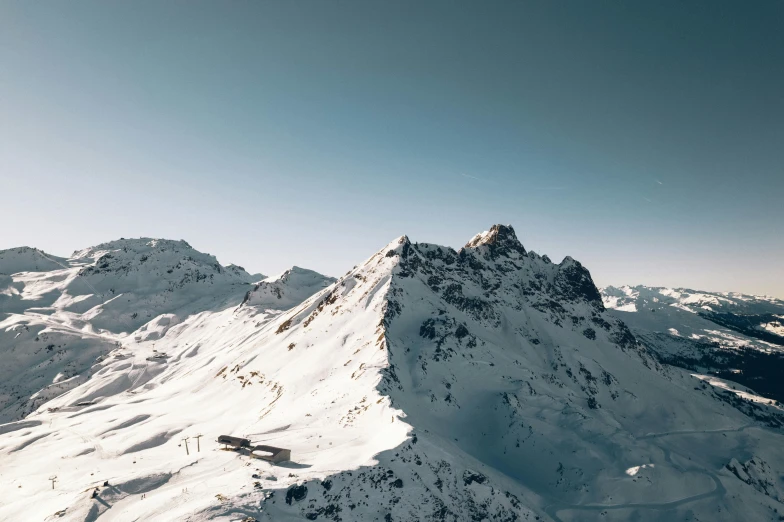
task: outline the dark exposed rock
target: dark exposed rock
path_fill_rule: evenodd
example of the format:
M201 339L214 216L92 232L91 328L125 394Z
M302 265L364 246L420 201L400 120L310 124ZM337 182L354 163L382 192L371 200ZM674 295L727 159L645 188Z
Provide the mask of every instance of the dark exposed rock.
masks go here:
M307 497L308 490L305 485L299 485L297 486L293 486L288 489L286 495L285 500L287 504L291 505L293 501L296 502L303 500Z
M555 277L554 286L559 296L570 301L575 301L584 300L589 302L599 309L604 310L600 293L596 287L590 275L589 271L582 266L579 262L574 260L570 257L566 257L559 266L559 269Z
M620 346L621 348L630 350L636 348L638 344L637 340L627 326L622 322L618 321L614 332L611 336L611 340Z
M487 480L486 476L478 472L474 472L469 470L466 470L463 475L463 480L465 485L467 486L473 483L483 484Z
M455 336L459 339L461 339L470 334L470 333L466 326L462 324L456 329Z
M431 318L426 320L420 327L419 335L423 337L430 339L434 339L436 335L435 320Z

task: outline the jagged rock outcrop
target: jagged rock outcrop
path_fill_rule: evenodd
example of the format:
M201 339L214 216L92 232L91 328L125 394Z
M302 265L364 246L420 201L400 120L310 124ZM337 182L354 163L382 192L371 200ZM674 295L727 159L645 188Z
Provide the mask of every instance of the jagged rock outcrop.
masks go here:
M743 463L734 458L724 467L739 479L761 493L774 499L780 503L784 501L784 487L780 474L774 471L763 459L755 456Z

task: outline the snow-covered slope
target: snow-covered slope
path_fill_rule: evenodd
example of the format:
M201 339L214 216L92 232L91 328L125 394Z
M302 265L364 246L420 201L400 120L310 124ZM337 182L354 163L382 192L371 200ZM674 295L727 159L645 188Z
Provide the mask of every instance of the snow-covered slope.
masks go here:
M587 269L570 257L557 264L522 247L511 227L496 225L458 250L398 238L335 282L297 269L244 290L235 303L184 316L159 336L130 335L92 368L89 379L39 407L23 420L0 426L0 490L15 492L0 498L0 519L17 520L558 520L771 520L781 508L779 478L784 467L779 407L763 402L738 401L735 394L678 368L664 367L603 304ZM291 449L292 462L274 465L223 449L214 440L223 433ZM315 290L330 284L308 298L304 287ZM97 335L118 335L107 327Z
M233 305L249 288L253 278L239 266L222 267L213 256L198 252L185 242L143 238L119 240L75 252L70 259L58 258L29 247L0 252L0 295L0 354L4 363L0 368L0 422L20 418L47 400L86 380L96 359L131 339L155 340L163 336L167 330L189 315Z

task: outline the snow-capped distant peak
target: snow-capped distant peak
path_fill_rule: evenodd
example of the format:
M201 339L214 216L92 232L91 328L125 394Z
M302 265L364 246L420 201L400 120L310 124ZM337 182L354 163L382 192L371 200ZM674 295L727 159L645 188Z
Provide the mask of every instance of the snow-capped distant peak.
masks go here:
M747 314L773 313L784 308L784 302L770 297L751 295L733 292L716 292L695 290L687 288L678 288L656 287L641 285L634 286L624 285L619 287L609 286L601 289L604 303L607 308L632 311L632 307L639 310L655 307L669 306L678 307L696 312L703 310L717 312L729 312Z
M246 271L244 267L233 264L225 266L225 270L230 273L234 274L246 281L251 283L260 281L268 277L260 273L251 274Z
M312 295L334 283L337 279L323 275L311 270L294 266L280 274L269 277L257 283L252 290L249 290L242 304L244 306L257 306L268 309L285 310L297 305Z
M320 282L326 279L335 280L333 278L326 276L314 271L296 266L292 266L292 267L278 274L264 278L263 279L264 282L270 283L278 281L299 284L299 283L308 284L308 281L318 280Z
M67 260L63 258L51 255L39 249L25 246L2 250L0 250L0 274L9 275L24 272L42 272L56 270L63 268L67 268Z
M76 251L71 255L71 259L76 260L80 260L97 259L109 252L116 251L142 253L157 250L161 251L166 250L171 250L196 251L185 240L173 240L154 238L122 238L120 239L107 242Z

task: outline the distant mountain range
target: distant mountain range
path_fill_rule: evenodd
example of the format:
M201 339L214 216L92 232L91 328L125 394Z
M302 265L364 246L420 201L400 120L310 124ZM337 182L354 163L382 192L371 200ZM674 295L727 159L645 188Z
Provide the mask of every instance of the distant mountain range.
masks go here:
M602 289L603 303L609 308L624 312L649 311L660 310L666 306L694 313L719 325L750 337L778 345L784 347L784 301L771 297L750 295L731 292L722 293L698 291L681 288L672 289L659 287L625 286L618 288L610 286Z
M280 521L292 520L467 521L776 520L784 510L783 392L774 374L781 375L783 302L775 299L649 287L596 288L588 270L570 256L558 263L523 247L511 226L496 225L456 249L398 237L337 279L296 267L269 279L217 261L180 240L124 239L79 251L66 260L29 248L0 251L0 451L0 520L171 520ZM215 440L224 434L291 450L291 461L274 465L222 447Z
M680 288L674 289L640 286L609 287L602 289L603 302L608 309L631 328L635 336L652 351L660 362L699 372L747 386L762 396L784 402L784 319L784 301L769 297L732 293L703 292Z

